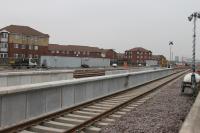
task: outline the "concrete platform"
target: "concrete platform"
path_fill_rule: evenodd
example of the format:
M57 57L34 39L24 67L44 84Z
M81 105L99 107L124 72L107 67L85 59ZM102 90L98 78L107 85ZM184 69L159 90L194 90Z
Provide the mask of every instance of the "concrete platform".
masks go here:
M195 102L192 107L184 122L180 131L178 132L181 133L200 133L200 93L199 93L195 101Z

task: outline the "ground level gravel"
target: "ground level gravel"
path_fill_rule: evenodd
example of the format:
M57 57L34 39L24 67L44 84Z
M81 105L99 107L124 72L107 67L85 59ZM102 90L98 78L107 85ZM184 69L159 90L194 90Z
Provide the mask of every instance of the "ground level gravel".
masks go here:
M178 132L194 101L194 100L195 99L188 95L181 95L180 92L180 87L182 79L178 79L172 83L161 88L161 91L160 91L151 99L145 102L145 103L134 109L130 112L123 116L110 126L103 128L102 133L178 133Z

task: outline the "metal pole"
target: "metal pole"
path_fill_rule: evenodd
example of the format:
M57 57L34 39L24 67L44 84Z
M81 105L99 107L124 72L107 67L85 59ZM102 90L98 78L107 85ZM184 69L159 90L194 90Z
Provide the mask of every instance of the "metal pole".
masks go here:
M196 39L196 16L194 13L194 27L193 31L194 29L193 42L193 55L192 60L193 58L192 62L193 62L192 66L193 74L195 71L195 53Z
M171 44L170 46L170 67L171 65Z

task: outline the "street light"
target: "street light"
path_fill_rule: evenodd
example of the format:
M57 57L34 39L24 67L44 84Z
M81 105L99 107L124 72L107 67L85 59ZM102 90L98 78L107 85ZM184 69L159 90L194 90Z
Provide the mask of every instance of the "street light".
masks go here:
M172 45L174 45L172 40L171 42L170 40L169 44L170 48L170 57L169 64L171 67L171 64L172 52L171 53L172 49Z
M196 85L195 70L196 69L195 66L195 53L196 39L196 24L197 18L200 18L200 13L196 12L192 13L188 18L189 21L191 21L193 20L194 27L193 32L193 49L192 53L193 51L192 58L192 72L193 72L191 76L192 90L193 88L194 94L195 94L197 90Z

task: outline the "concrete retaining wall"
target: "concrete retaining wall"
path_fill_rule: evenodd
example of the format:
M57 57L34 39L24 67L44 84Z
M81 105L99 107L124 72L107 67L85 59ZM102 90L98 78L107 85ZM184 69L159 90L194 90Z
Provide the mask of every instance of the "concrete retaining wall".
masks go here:
M69 70L53 70L51 71L40 71L18 72L14 72L0 73L0 87L10 86L19 85L31 84L45 82L56 81L61 80L72 79L73 77L73 72L75 71Z
M137 72L121 74L104 76L94 77L79 79L66 80L42 83L19 86L15 86L0 88L0 116L1 120L0 123L1 127L8 126L33 117L36 117L43 114L60 110L61 109L66 108L100 97L116 92L129 88L134 87L159 78L163 77L172 73L174 71L171 69L167 69L165 70L161 70L141 72Z

